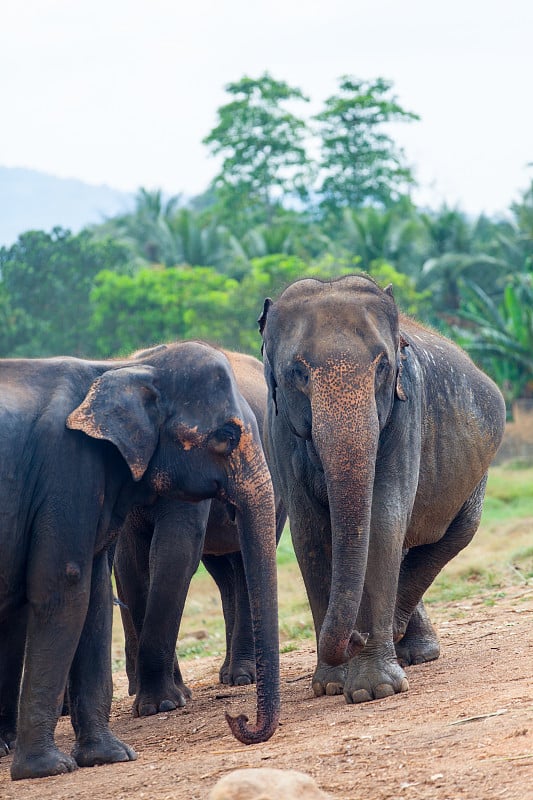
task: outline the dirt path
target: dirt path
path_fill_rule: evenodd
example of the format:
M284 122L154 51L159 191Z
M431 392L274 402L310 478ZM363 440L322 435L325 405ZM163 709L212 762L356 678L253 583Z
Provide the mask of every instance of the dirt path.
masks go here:
M431 614L438 627L442 648L441 658L433 663L409 668L410 692L360 706L347 706L342 697L313 698L309 683L315 657L311 646L282 656L282 725L273 738L263 745L244 747L230 736L223 711L253 713L253 687L228 688L217 685L217 659L189 660L182 665L185 676L194 693L194 699L185 710L140 720L131 718L124 673L116 673L111 725L113 730L138 751L137 762L79 770L74 774L14 783L9 780L10 756L0 760L0 799L5 800L67 800L92 798L122 800L186 800L205 799L211 786L225 773L243 766L293 768L312 774L321 789L342 800L419 800L492 800L497 798L523 800L533 799L533 588L523 587L510 590L492 606L481 600L431 608ZM57 737L60 746L68 751L73 743L69 720L60 720Z

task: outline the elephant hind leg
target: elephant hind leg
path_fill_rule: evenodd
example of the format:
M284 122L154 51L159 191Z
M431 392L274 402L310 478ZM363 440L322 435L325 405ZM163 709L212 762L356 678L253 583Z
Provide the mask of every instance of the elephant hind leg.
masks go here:
M406 666L423 663L437 659L440 653L440 647L437 634L430 620L422 599L418 604L410 618L405 633L401 639L395 643L396 654L401 666Z
M247 685L256 681L255 648L248 591L241 552L222 555L204 555L203 560L204 564L216 583L220 592L226 629L226 656L219 672L219 679L221 683L229 685Z
M17 711L20 683L22 674L26 633L26 607L11 614L4 622L0 623L0 757L9 753L15 743L17 720Z
M400 644L409 633L411 619L414 615L410 636L428 640L426 645L431 653L435 645L429 642L436 637L426 612L421 613L419 606L424 594L445 565L469 544L478 528L480 522L487 478L485 474L470 496L465 502L441 539L430 544L413 547L408 551L403 560L400 571L394 623L394 640ZM407 642L404 649L409 646Z

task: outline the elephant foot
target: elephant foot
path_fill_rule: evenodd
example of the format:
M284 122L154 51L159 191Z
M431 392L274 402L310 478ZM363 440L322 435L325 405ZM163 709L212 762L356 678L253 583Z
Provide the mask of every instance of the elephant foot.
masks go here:
M171 711L184 707L192 695L191 691L182 683L180 687L173 683L170 687L168 685L160 690L140 691L137 695L132 708L133 717L143 717Z
M402 666L406 666L424 663L438 658L440 654L440 646L437 634L421 601L410 618L404 634L398 641L395 636L395 649L398 660Z
M312 678L312 688L316 697L325 695L332 696L342 694L346 676L346 667L343 665L333 667L325 664L319 663Z
M103 764L130 761L136 760L137 756L135 751L112 734L108 729L98 737L87 739L82 739L77 741L72 751L72 755L79 767L89 767Z
M355 704L383 698L407 691L410 687L404 671L395 658L380 659L360 654L349 663L346 681L344 688L344 696L348 704Z
M256 669L255 660L243 659L239 660L234 660L229 663L224 662L219 672L219 679L221 684L235 686L249 685L256 682Z
M45 749L39 756L31 756L26 754L18 748L15 749L15 753L11 769L11 776L12 780L18 780L30 778L38 778L61 774L75 771L78 766L75 760L58 749L54 746Z

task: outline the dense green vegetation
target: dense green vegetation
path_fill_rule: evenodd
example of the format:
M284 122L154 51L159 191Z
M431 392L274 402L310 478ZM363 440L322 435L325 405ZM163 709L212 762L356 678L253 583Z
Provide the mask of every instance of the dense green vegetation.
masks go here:
M417 115L398 104L390 81L341 77L337 91L310 120L300 114L309 100L300 89L265 74L257 78L245 77L227 86L229 102L219 108L216 125L203 142L219 160L220 169L205 193L184 205L179 197L165 198L160 191L139 190L134 210L76 234L60 229L24 232L12 247L0 249L0 356L42 356L62 353L109 358L160 341L178 338L202 338L258 355L260 342L255 323L266 295L276 296L288 282L303 276L328 277L365 270L381 284L392 283L399 306L459 341L503 389L508 401L533 393L533 183L512 208L502 210L501 217L471 219L458 208L417 209L410 197L414 174L391 136L391 124L416 123Z

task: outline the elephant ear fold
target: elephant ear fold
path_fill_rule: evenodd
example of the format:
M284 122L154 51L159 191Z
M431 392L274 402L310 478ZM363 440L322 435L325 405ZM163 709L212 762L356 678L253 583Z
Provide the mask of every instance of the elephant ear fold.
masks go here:
M66 425L69 429L79 430L93 438L107 440L117 447L129 467L135 481L139 481L144 474L157 445L159 434L161 412L160 407L160 393L156 385L154 368L142 365L108 370L93 382L84 400L67 418Z
M403 361L407 358L407 356L404 349L410 345L405 338L400 334L400 338L398 352L397 362L396 393L397 397L402 401L406 401L407 397L402 384Z
M260 333L262 336L265 326L268 312L273 303L272 298L266 298L264 302L263 310L257 321L258 323Z

